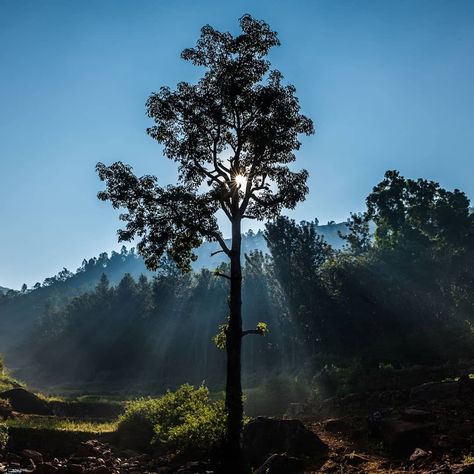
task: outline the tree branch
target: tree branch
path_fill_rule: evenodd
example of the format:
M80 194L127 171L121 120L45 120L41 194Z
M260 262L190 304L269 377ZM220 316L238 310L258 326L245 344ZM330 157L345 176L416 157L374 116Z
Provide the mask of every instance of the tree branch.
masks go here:
M224 253L226 252L222 249L211 253L211 254L209 255L214 256L220 253Z
M217 234L216 234L211 235L215 238L220 245L223 252L229 257L230 257L230 250L221 235Z
M225 274L218 271L215 271L214 274L216 276L222 277L227 279L230 280L231 280L231 277Z

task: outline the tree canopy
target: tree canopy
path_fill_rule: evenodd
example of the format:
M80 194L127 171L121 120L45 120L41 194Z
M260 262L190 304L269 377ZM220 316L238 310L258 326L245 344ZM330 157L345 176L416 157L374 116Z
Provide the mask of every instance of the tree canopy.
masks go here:
M167 251L181 269L188 270L195 256L192 251L205 239L218 240L225 252L229 252L217 223L216 212L221 209L230 220L244 218L259 219L276 217L283 208L293 208L308 192L306 171L293 171L287 166L295 160L294 151L300 147L298 134L313 134L313 123L301 113L294 86L284 85L281 73L271 69L266 57L271 47L279 45L277 34L265 23L245 14L240 20L241 34L237 36L217 31L210 26L204 26L196 47L184 50L181 57L206 70L203 76L196 84L181 81L174 90L164 86L147 100L147 113L156 123L147 130L149 135L164 145L164 155L178 163L179 171L178 184L161 187L154 176L135 177L130 166L119 162L107 167L100 162L97 166L100 178L107 182L107 189L99 194L100 199L110 200L115 207L128 210L120 217L127 224L119 233L120 240L127 241L139 236L138 248L150 268L156 268L161 255Z

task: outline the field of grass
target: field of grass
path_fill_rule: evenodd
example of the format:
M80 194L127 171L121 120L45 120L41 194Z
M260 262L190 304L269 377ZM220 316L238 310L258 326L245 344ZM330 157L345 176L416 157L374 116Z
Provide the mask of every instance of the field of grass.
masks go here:
M103 433L116 431L117 426L117 422L98 422L79 420L66 419L55 417L45 417L35 416L33 417L25 417L10 419L6 421L7 426L13 428L44 429L62 431L73 431L93 433Z

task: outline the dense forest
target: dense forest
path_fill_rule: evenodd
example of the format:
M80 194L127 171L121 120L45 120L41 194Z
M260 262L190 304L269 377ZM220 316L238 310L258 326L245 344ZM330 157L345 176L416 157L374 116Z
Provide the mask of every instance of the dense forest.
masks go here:
M290 376L294 379L311 380L345 368L406 367L414 364L437 365L474 356L473 342L474 219L467 197L460 191L447 191L432 181L407 179L390 170L368 197L366 212L352 216L346 225L350 233L341 236L345 244L342 249L334 248L318 232L317 222L296 222L284 216L266 224L263 234L269 252L251 251L245 257L243 296L245 325L250 328L264 321L270 330L267 335L246 340L244 346L244 386L252 387L271 377ZM203 381L212 389L221 388L225 368L223 355L211 340L226 321L228 282L204 268L185 275L166 257L156 273L137 274L142 261L133 252L125 250L86 261L76 274L66 273L32 291L9 293L0 299L4 332L14 343L6 354L12 367L30 367L18 372L33 383L66 384L73 381L78 385L106 382L109 389L134 389L157 392L187 382L198 384ZM34 318L33 332L28 322L9 316L26 308ZM94 288L82 289L93 273L99 281ZM58 290L70 296L67 305L57 302Z

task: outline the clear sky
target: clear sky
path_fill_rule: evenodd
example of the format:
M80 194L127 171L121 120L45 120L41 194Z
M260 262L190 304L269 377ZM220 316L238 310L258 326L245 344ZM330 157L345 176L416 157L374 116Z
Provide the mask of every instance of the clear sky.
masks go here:
M386 170L396 168L407 176L432 178L448 188L458 187L474 197L474 1L412 0L345 1L341 0L255 0L251 1L175 0L0 0L0 202L2 213L0 228L0 286L18 288L25 281L29 286L65 267L74 271L83 259L116 248L117 213L95 197L101 185L94 171L95 162L121 160L133 165L137 173L155 172L163 183L174 182L174 168L161 154L161 147L146 135L145 100L162 85L174 86L180 80L195 80L196 70L178 57L183 48L194 45L202 25L208 23L219 29L237 32L237 19L246 12L266 21L280 33L281 47L274 50L270 59L296 87L304 113L313 118L318 133L304 141L298 163L310 171L310 197L292 214L296 219L345 220L351 211L363 210L364 198Z

